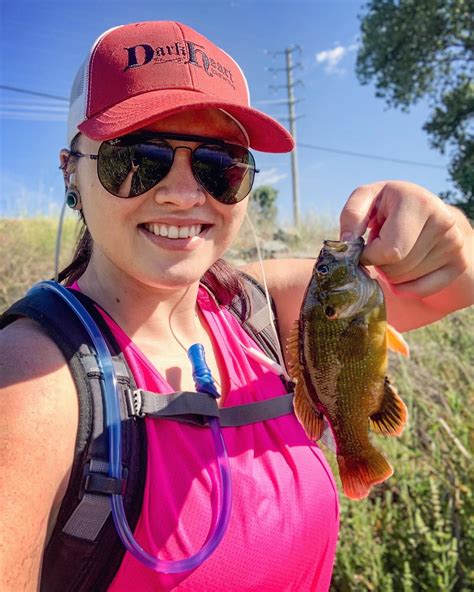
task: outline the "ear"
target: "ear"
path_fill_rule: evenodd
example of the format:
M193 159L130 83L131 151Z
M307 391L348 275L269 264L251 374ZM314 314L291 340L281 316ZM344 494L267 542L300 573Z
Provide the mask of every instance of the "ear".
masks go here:
M69 179L71 174L74 170L74 168L68 166L71 155L70 150L63 148L59 154L60 160L60 164L59 168L62 169L65 186L66 190L69 183Z

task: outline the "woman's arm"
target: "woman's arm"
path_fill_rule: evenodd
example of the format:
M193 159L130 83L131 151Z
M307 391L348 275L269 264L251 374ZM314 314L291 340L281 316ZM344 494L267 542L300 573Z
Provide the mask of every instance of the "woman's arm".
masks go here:
M0 332L0 402L2 410L0 414L0 529L1 535L0 590L7 592L20 590L35 591L39 589L42 555L66 489L73 460L78 421L78 409L76 389L64 357L54 343L44 335L34 321L21 319Z

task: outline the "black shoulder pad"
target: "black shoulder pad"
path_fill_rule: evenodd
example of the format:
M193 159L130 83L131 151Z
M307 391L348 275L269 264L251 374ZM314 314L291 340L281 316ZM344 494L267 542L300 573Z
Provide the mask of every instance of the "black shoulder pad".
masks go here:
M229 311L241 321L243 327L246 331L262 348L265 353L272 359L279 363L278 351L281 353L281 348L280 339L276 340L269 318L267 301L264 288L260 283L251 276L239 270L241 278L246 289L250 304L250 313L247 319L243 319L243 302L241 297L237 295L228 307ZM270 304L273 316L274 323L279 337L278 323L275 305L270 295Z

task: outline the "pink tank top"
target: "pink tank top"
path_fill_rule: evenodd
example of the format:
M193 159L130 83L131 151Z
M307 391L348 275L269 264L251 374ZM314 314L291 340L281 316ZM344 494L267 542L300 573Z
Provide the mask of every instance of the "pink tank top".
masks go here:
M294 414L235 428L222 428L230 462L233 490L232 513L226 534L214 553L197 569L179 574L158 574L142 565L127 552L109 590L115 592L176 590L190 592L219 592L270 591L323 592L329 589L338 533L339 510L336 486L330 468L318 446L309 441ZM197 552L205 542L217 510L211 493L218 477L213 440L208 429L171 421L146 418L145 422L148 442L147 474L141 514L133 534L140 545L150 553L167 560L183 559ZM223 406L239 405L269 398L286 393L280 378L246 355L239 342L258 347L232 315L222 308L229 326L219 317L217 304L202 286L198 294L198 304L218 344L230 387ZM174 391L149 361L111 318L103 315L122 349L139 387L159 393L169 393Z

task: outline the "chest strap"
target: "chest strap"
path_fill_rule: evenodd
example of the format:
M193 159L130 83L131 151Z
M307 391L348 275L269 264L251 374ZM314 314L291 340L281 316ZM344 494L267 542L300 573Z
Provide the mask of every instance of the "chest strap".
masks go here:
M272 419L293 413L293 393L280 396L257 402L229 407L219 408L215 398L207 393L182 391L169 394L159 394L141 389L126 389L126 397L129 415L135 417L150 417L184 422L203 427L208 425L208 417L219 418L221 427L236 427Z

